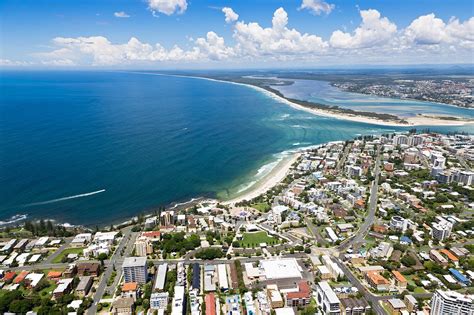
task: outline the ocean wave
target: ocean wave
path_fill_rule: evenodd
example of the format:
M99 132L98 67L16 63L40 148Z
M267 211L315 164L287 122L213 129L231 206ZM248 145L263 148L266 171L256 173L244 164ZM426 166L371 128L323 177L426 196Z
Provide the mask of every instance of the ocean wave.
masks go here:
M59 198L46 201L32 203L24 205L25 206L31 206L44 205L59 202L68 200L73 199L86 197L105 192L106 191L105 189L101 189L101 190L76 195Z
M192 198L189 200L184 202L180 202L173 205L175 206L171 207L173 209L177 207L191 203L198 200L203 199L201 198Z
M21 221L26 219L29 216L26 214L19 214L12 216L12 217L5 221L0 221L0 226L6 225Z

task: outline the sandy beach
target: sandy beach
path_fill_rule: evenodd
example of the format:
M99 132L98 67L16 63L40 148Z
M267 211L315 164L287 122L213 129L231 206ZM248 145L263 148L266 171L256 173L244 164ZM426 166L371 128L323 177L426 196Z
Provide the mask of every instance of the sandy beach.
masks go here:
M300 157L301 153L295 153L291 155L282 159L267 175L262 178L248 189L244 191L239 195L229 200L226 200L222 203L227 204L234 204L241 201L245 200L249 200L254 198L264 193L282 181L287 175L289 170L295 161Z
M322 109L313 108L309 108L292 102L283 97L280 96L265 89L254 85L204 77L172 74L166 74L143 72L127 72L130 73L156 75L182 77L193 78L226 83L245 86L255 89L280 102L290 106L295 109L305 111L312 114L320 116L352 121L383 126L404 127L427 126L461 126L469 124L474 124L474 120L450 120L439 118L439 119L433 116L428 117L421 115L414 117L404 118L407 124L394 121L387 121L375 118L358 115L340 113L336 113Z
M432 117L426 117L421 115L414 117L404 118L408 123L406 124L393 121L387 121L374 118L356 115L339 113L335 113L321 109L313 108L309 108L292 102L276 94L262 88L252 85L244 84L262 92L278 101L290 106L293 108L307 112L316 115L346 120L371 124L386 126L396 126L400 127L421 126L431 125L432 126L460 126L470 124L474 124L474 120L466 121L468 120L449 120Z

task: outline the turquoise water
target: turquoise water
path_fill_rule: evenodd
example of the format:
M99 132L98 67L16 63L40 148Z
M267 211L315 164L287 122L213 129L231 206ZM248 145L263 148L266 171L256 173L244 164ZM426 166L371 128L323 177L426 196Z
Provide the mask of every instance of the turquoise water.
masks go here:
M235 194L261 174L266 165L276 160L284 151L334 140L350 139L358 135L400 130L315 116L289 107L249 87L200 79L113 72L71 72L0 72L0 220L5 220L16 214L25 214L32 218L53 218L65 222L90 225L118 222L152 208L196 197ZM454 128L437 128L441 131L457 130L472 131L469 127Z
M386 98L370 95L342 91L338 88L325 81L309 80L295 80L291 79L295 82L291 85L281 86L271 86L278 90L287 97L296 99L305 100L327 105L336 105L342 107L360 111L364 111L393 114L403 118L412 117L418 114L430 114L446 116L454 116L474 119L474 109L470 109L436 103L411 100L405 100Z

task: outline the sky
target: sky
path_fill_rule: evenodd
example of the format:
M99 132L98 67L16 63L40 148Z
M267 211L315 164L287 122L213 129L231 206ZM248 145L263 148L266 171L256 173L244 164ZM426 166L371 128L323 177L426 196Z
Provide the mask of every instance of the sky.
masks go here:
M118 68L157 69L301 67L376 65L471 64L474 60L474 2L470 0L367 0L361 1L323 0L104 0L1 0L0 5L0 68Z

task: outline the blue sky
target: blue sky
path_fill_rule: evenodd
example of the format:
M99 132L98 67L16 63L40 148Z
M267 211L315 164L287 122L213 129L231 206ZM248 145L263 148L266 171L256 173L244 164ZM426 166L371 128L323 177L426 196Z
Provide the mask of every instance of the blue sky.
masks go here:
M88 67L213 68L256 66L308 66L362 64L473 63L474 33L473 2L439 0L357 1L306 0L290 1L264 0L257 1L181 0L85 0L77 2L66 0L2 0L0 4L1 42L0 58L2 66L23 67ZM223 8L231 12L227 21Z

